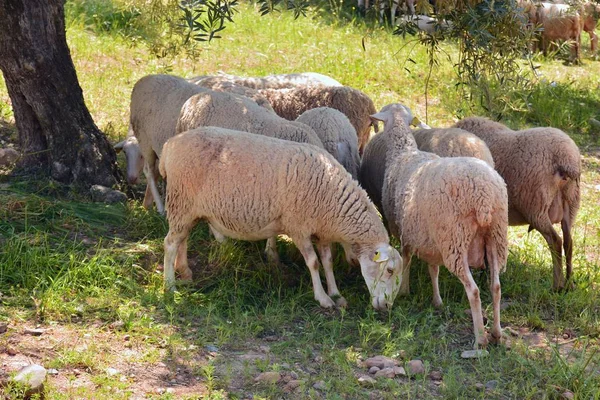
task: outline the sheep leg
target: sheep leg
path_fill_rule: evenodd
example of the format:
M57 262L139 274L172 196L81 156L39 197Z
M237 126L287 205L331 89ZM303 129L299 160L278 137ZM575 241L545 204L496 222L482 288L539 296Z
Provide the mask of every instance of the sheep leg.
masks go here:
M428 267L433 289L433 305L437 308L441 307L443 303L440 295L439 288L439 283L438 279L439 271L439 265L429 265Z
M185 244L190 229L170 229L164 240L164 283L166 291L175 291L175 265L176 261L179 257L181 248L187 249L187 244ZM168 223L171 227L172 223Z
M315 299L320 303L321 307L326 308L331 308L335 307L335 303L325 292L322 285L319 274L319 263L311 241L308 239L297 239L291 238L296 245L303 256L310 273L312 281L314 294Z
M493 326L491 331L492 341L495 343L499 343L502 336L502 330L500 322L500 313L501 287L499 278L500 270L500 266L498 262L498 257L496 245L493 241L487 244L486 249L486 253L490 270L490 291L492 295L493 311Z
M179 246L175 263L175 271L178 271L182 280L191 281L192 279L192 270L188 267L187 248L187 242L188 240L187 235L183 240Z
M594 55L595 54L597 49L598 43L598 38L594 30L591 30L588 32L590 37L591 51Z
M459 259L449 261L451 262L446 262L446 266L457 275L464 287L468 297L472 316L475 339L475 348L486 347L488 341L485 334L479 289L472 276L468 263L466 253Z
M277 249L277 238L278 237L274 236L267 239L265 251L266 256L269 262L273 264L279 264L280 262L279 255Z
M401 274L401 282L399 290L399 294L404 296L410 294L410 267L411 255L408 248L404 247L402 252L402 256L404 263L403 268Z
M561 226L563 235L563 246L565 255L566 265L566 281L569 282L572 278L572 259L573 247L571 229L571 221L564 217L561 222Z
M538 223L532 224L533 228L539 231L547 242L551 252L553 263L553 290L559 290L564 289L565 285L565 278L562 269L562 240L553 227L549 219Z
M160 194L157 187L156 162L156 157L152 157L151 159L147 160L144 165L144 173L146 177L147 181L147 185L149 186L157 208L157 210L160 214L164 214L165 210L161 198ZM146 198L143 202L146 203Z
M143 207L146 209L150 209L152 206L154 202L154 201L150 187L151 186L147 184L143 201Z
M317 247L323 268L324 268L327 286L328 289L327 292L330 298L335 301L336 305L339 307L347 307L347 302L343 296L342 297L337 287L333 270L332 256L331 247L329 244L319 244Z
M226 237L215 229L210 223L209 225L209 229L211 233L215 238L215 240L219 243L223 243L226 239Z

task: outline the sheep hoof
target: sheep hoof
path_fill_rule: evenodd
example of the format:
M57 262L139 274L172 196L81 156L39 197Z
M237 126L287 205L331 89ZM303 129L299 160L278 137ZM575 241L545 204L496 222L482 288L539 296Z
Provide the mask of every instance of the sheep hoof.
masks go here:
M192 281L193 274L191 269L189 267L182 271L180 273L180 279L184 281Z
M335 303L338 308L345 308L347 307L347 303L346 299L342 296L338 294L331 297L333 299Z
M443 304L443 302L440 298L439 300L434 299L432 302L434 308L438 309L442 308Z
M320 300L318 298L317 300L322 308L331 309L336 307L336 305L334 301L328 296L325 296L325 298Z
M474 347L475 350L481 349L485 349L487 347L488 343L488 339L486 335L483 335L478 338L476 338L476 341Z

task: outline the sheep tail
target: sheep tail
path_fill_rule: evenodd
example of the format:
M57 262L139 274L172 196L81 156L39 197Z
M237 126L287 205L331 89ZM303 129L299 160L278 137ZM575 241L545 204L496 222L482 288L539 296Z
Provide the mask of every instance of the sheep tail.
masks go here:
M478 208L476 211L476 217L478 225L482 227L487 227L491 225L493 219L493 215L492 210L489 206L485 206Z

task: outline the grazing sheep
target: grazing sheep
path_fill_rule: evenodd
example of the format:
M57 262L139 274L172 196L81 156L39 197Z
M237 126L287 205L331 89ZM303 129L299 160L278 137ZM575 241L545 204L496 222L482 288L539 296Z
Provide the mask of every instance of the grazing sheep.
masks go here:
M509 196L509 225L530 224L530 229L535 229L541 233L549 245L553 262L553 289L561 289L565 287L565 278L562 268L562 245L566 260L566 281L570 280L572 273L572 252L573 248L571 231L580 205L580 182L581 168L580 153L576 144L563 132L554 128L536 128L519 131L512 131L502 124L479 117L470 117L457 122L454 126L471 132L485 141L493 157L496 169L506 182ZM551 225L561 222L563 240Z
M300 250L310 271L315 297L322 307L344 306L347 302L339 295L332 268L330 243L339 242L351 247L357 256L375 308L382 309L391 306L400 284L401 257L389 243L389 237L376 211L366 194L333 157L315 146L215 127L203 127L177 135L165 143L160 161L160 173L168 181L166 201L169 230L164 242L165 250L164 270L166 288L174 288L174 263L178 263L177 269L187 269L186 245L189 232L199 219L205 219L220 232L227 236L244 240L260 240L280 234L287 234ZM318 260L313 248L312 238L317 241L317 247L325 272L328 290L326 295L320 280Z
M547 55L547 51L551 43L561 40L573 40L571 53L571 57L574 62L580 60L580 44L581 34L584 23L580 12L570 10L570 6L563 4L541 3L537 10L536 19L537 17L537 23L542 25L543 29L541 36L541 45L544 55Z
M382 191L383 210L391 233L401 240L404 264L400 292L408 294L410 256L414 254L428 263L433 287L433 302L436 307L442 304L438 284L439 265L444 264L448 270L459 278L465 288L471 307L475 338L475 347L487 345L488 340L485 334L479 290L470 272L470 267L484 268L486 259L490 269L490 289L493 301L494 322L491 333L493 340L501 339L500 312L501 291L499 274L505 268L507 257L507 227L508 211L506 185L498 173L483 161L469 157L441 158L431 153L419 151L404 119L405 110L402 105L394 104L385 107L373 117L384 122L383 136L388 147L384 181Z
M448 128L444 129L423 129L412 131L415 140L419 150L434 153L441 157L474 157L484 161L493 168L494 162L491 154L485 142L473 134L461 129L455 128Z
M262 77L243 77L221 73L216 76L201 76L190 79L193 83L204 82L208 84L219 81L226 80L237 85L255 89L282 89L316 85L327 86L343 86L340 82L328 76L318 73L309 72L305 73L298 73L286 74L270 75Z
M583 30L589 34L590 38L590 45L592 53L596 53L598 44L598 38L595 31L600 13L600 5L590 2L583 4Z
M208 89L219 92L225 92L232 93L247 97L253 100L260 106L274 113L274 111L271 105L265 97L258 93L257 89L250 88L233 82L222 76L210 76L206 77L198 77L187 80L189 82Z
M354 179L357 179L360 162L360 157L358 151L358 145L356 132L347 117L342 113L337 110L327 107L320 107L303 112L295 121L309 125L318 135L325 149L339 162L344 166Z
M369 139L372 123L370 115L376 112L373 102L366 94L356 89L344 86L333 87L317 86L308 86L291 89L276 90L272 89L259 90L259 93L263 94L271 104L276 113L285 119L294 120L307 110L319 107L328 107L336 109L346 115L357 132L360 155ZM377 124L374 129L377 133Z

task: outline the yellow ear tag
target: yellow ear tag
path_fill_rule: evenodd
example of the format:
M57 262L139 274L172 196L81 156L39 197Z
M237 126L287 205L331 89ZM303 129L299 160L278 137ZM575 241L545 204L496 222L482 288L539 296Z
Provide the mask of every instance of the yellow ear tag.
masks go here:
M380 252L376 251L374 256L373 261L378 262L380 258Z
M415 116L411 122L411 125L416 126L420 123L420 120L416 117Z

